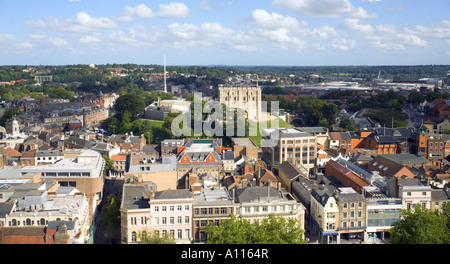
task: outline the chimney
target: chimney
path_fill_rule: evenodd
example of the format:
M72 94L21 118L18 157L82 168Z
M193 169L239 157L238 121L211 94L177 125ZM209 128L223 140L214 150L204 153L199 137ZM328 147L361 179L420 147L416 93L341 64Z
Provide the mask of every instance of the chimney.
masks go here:
M128 140L129 136L127 132L125 135L125 140Z

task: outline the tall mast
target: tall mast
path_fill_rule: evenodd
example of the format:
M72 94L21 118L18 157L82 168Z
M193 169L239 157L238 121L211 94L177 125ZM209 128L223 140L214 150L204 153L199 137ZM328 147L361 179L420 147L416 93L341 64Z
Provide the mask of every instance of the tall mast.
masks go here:
M167 92L166 77L166 56L164 52L164 92Z

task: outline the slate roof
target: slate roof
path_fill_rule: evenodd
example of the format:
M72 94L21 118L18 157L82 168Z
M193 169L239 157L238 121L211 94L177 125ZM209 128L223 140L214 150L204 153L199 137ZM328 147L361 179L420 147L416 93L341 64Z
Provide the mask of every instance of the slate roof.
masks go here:
M223 154L223 160L234 160L234 151L224 151Z
M73 230L75 226L75 221L49 221L48 224L47 228L50 229L58 229L60 225L65 224L67 228L67 230Z
M287 178L288 177L291 181L293 180L300 176L306 177L304 176L307 176L303 174L301 170L289 161L285 161L279 165L279 171L283 171Z
M140 143L141 141L141 137L139 136L133 136L129 135L127 140L126 138L125 140L126 135L111 135L108 139L107 141L110 142L123 142Z
M381 157L391 160L400 164L424 164L428 161L426 158L420 157L416 155L408 153L400 153L398 154L380 154Z
M123 189L122 202L121 208L130 209L143 209L150 208L149 202L149 198L148 197L150 196L149 191L145 186L141 185L130 185L126 184Z
M190 190L182 189L179 189L175 190L166 190L158 192L155 193L153 199L181 199L192 198L192 194Z
M316 186L312 188L311 192L311 196L316 200L323 206L325 206L330 198L333 197L333 193L328 189L329 188Z
M393 160L387 158L381 155L377 155L373 160L369 162L372 166L376 167L379 171L383 170L385 172L389 175L394 175L400 171L401 169L405 167L401 164Z
M236 203L251 202L257 200L262 197L267 197L282 198L282 196L279 191L275 188L268 186L258 187L260 186L257 186L253 187L249 187L238 189L236 189L235 198Z
M14 203L12 202L2 202L4 203L0 203L0 218L4 218L6 214L11 214L11 212L14 206Z

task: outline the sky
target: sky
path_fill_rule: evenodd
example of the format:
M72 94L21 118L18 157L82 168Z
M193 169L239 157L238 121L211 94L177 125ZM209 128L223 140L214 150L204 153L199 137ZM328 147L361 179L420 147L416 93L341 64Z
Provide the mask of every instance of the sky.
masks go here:
M362 65L415 65L450 64L450 1L445 0L217 0L40 0L0 0L0 65L51 65L133 63L163 65L165 53L167 65L262 65L295 66Z

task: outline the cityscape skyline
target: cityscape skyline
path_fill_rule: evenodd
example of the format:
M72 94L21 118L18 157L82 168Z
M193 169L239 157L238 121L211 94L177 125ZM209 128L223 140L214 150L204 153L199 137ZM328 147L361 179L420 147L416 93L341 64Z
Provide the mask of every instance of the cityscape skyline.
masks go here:
M405 65L448 64L450 53L447 48L450 43L450 22L440 10L446 10L450 5L448 1L437 0L427 1L351 0L295 0L245 1L191 0L158 1L130 0L99 1L77 0L11 1L0 2L0 14L3 18L0 24L0 65L47 65L128 63L145 64L163 64L163 56L166 55L168 65L263 65L286 66L294 65L305 66L332 65Z

